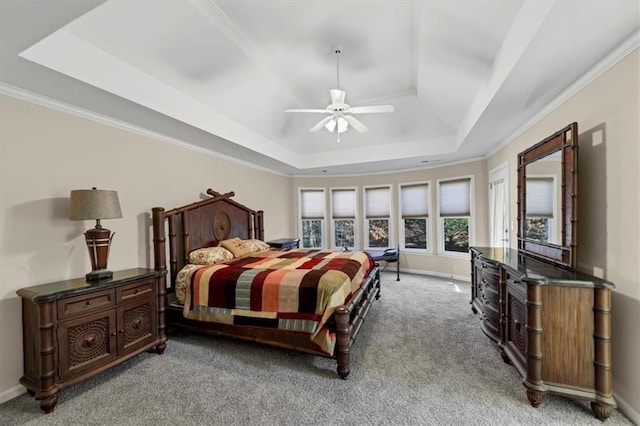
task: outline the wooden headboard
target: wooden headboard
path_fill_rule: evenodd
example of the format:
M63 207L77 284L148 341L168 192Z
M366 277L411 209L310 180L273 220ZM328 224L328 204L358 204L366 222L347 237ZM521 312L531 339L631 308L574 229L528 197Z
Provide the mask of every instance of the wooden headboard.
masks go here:
M170 281L167 285L172 288L178 271L188 262L188 257L190 252L199 248L217 246L219 241L235 237L239 237L243 239L264 239L263 210L257 211L249 208L231 199L235 195L233 191L223 195L209 188L206 192L210 197L187 205L169 210L159 207L152 208L154 256L154 267L156 271L167 272L167 255L166 238L168 230L168 245L169 273Z

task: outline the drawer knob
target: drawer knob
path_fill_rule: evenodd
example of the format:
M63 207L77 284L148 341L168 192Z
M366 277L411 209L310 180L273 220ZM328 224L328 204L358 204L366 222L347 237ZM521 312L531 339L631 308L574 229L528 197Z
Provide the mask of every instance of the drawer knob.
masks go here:
M89 299L87 302L86 300L86 305L91 305L92 303L91 299L90 301Z
M514 319L514 324L516 331L520 331L521 327L521 325L520 321L516 319L515 321Z
M85 348L91 348L96 343L95 340L95 336L90 336L85 339L82 344Z

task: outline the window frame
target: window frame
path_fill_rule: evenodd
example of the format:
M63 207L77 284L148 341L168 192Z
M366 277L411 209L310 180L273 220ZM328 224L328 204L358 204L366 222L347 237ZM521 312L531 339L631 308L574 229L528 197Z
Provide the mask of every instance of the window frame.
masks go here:
M325 247L326 241L326 233L325 226L327 213L326 206L326 188L312 187L298 188L298 231L300 242L300 248L317 248L321 249ZM322 197L323 201L322 206L323 218L303 218L303 210L302 206L303 200L303 192L322 192ZM321 242L320 246L310 247L304 245L303 224L305 220L320 220Z
M437 255L469 259L470 252L459 252L446 250L445 243L445 237L444 226L445 218L466 218L468 221L468 248L472 247L475 242L475 233L474 194L475 190L474 175L464 175L460 176L438 179L437 182L437 222L438 242ZM443 183L458 181L469 180L469 216L441 216L441 210L442 205L441 198L441 187Z
M358 224L359 220L358 213L358 187L331 187L329 190L329 199L330 207L329 205L330 219L330 243L332 248L342 248L343 246L338 247L336 244L336 238L335 234L336 230L335 224L336 220L352 220L354 229L354 246L346 248L355 249L359 246L359 239L358 237L359 233ZM334 218L334 205L333 192L336 191L354 191L354 218Z
M393 189L393 185L389 184L382 184L378 185L367 185L362 187L362 197L363 203L362 207L363 215L362 224L363 222L363 228L362 232L363 236L363 242L364 250L379 250L394 247L394 228ZM382 188L388 189L389 193L388 198L388 207L389 213L388 217L373 217L370 219L367 216L367 190L380 189ZM369 239L369 220L380 220L380 219L384 220L384 219L388 220L388 246L382 247L371 247Z
M404 182L398 184L398 192L397 196L398 202L398 232L399 244L402 250L409 253L424 254L429 254L433 252L433 247L434 245L430 237L431 233L430 230L431 224L430 217L432 217L433 206L432 199L432 185L430 180L426 181ZM405 238L405 219L403 213L402 191L403 187L418 186L422 186L424 184L427 188L427 216L424 217L416 216L412 218L425 220L426 236L426 248L407 248Z

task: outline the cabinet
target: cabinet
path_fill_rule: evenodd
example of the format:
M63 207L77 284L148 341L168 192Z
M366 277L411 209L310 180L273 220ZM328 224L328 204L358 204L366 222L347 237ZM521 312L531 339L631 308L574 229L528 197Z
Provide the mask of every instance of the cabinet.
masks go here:
M114 273L111 279L88 282L83 278L58 282L20 289L16 292L22 299L24 359L24 374L20 381L39 402L41 409L47 413L53 411L61 389L93 376L144 351L151 350L162 354L166 345L164 315L165 275L150 269L135 268Z
M296 238L281 238L275 240L267 241L268 245L273 248L290 249L299 248L299 244L300 240Z
M568 270L524 255L515 250L483 247L473 247L472 252L472 311L482 317L481 329L496 342L505 361L513 364L522 377L528 399L534 407L540 406L547 392L590 401L595 416L603 420L609 417L616 404L612 395L611 370L611 290L615 285L604 280L575 271ZM491 280L498 276L498 303L494 297ZM498 308L498 324L496 337L495 320L491 316L493 308Z

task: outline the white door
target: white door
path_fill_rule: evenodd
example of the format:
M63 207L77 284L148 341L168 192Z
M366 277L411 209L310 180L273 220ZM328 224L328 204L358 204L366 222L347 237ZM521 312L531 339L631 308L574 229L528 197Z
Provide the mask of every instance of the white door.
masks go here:
M490 213L490 243L492 247L496 247L509 248L509 196L508 173L508 163L505 163L490 171L489 183Z

